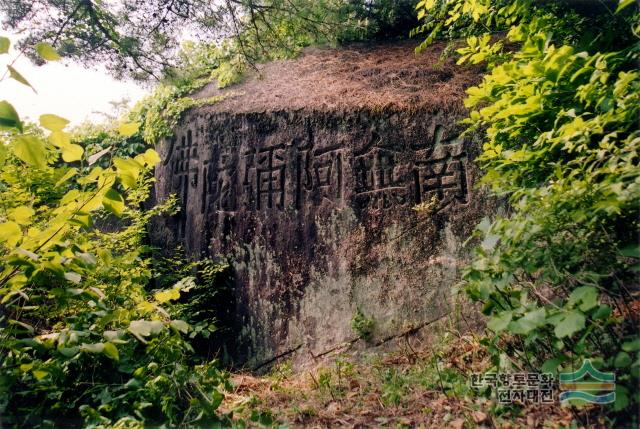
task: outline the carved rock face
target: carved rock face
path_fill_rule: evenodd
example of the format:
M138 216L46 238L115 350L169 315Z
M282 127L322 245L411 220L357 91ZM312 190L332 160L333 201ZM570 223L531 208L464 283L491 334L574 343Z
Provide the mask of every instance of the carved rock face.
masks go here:
M259 362L302 344L317 353L334 344L353 338L350 321L358 308L375 322L375 336L382 337L438 316L448 309L449 288L456 282L462 255L461 246L484 210L473 184L478 172L471 162L476 152L474 143L457 137L460 130L454 116L399 112L280 112L268 114L208 114L196 110L186 115L175 138L159 147L164 162L157 170L156 196L160 201L172 192L178 195L183 209L170 224L174 242L182 243L192 256L228 257L235 271L236 326L240 340L231 354L241 361L248 359ZM412 207L423 202L434 202L432 211L420 214Z
M466 251L461 247L489 205L474 186L479 173L473 162L479 146L471 137L460 138L462 109L434 109L432 102L428 108L314 108L290 110L235 111L216 105L194 109L185 115L173 138L163 142L158 149L164 162L156 170L156 198L160 202L173 192L178 195L183 210L153 231L154 240L167 248L181 243L192 257L226 257L234 270L234 311L232 321L236 342L226 346L236 363L258 364L293 349L317 354L341 342L356 338L350 322L358 309L374 322L374 341L434 319L448 311L452 286L457 282ZM413 209L421 202L431 207L424 213Z

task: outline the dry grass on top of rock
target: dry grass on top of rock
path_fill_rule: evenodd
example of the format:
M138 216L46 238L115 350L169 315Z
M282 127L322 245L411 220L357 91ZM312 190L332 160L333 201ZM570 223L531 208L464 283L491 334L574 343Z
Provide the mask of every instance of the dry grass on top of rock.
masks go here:
M384 44L356 44L338 48L307 48L297 59L276 61L259 66L259 73L249 73L244 82L219 90L214 81L193 95L198 98L222 95L229 95L224 101L207 107L211 112L254 112L307 109L331 110L376 109L416 109L454 111L463 110L462 101L465 89L478 82L480 73L478 68L457 66L453 58L442 59L441 55L447 44L437 42L421 54L415 54L416 41L404 41Z

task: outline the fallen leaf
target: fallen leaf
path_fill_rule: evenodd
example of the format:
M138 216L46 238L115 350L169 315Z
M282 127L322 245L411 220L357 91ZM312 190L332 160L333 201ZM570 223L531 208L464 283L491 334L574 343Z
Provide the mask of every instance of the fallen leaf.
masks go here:
M488 415L480 411L474 411L472 414L472 416L473 420L477 423L481 423L487 420Z
M463 429L464 427L464 419L460 418L458 419L456 419L450 422L449 426L453 429Z

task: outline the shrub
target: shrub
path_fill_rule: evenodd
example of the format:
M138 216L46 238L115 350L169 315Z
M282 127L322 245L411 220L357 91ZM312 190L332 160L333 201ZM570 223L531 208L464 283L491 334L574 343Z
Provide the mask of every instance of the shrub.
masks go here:
M424 25L416 31L428 33L426 44L438 36L467 36L466 45L458 48L459 63L486 63L488 70L480 85L469 88L465 105L471 110L467 122L472 130L484 130L486 136L479 162L485 171L482 182L497 195L508 198L508 214L483 221L476 232L481 241L472 263L465 269L463 287L469 296L483 304L483 313L489 317L487 327L496 334L485 341L498 367L513 360L534 370L555 371L579 367L589 357L598 369L616 372L616 401L607 411L624 422L637 406L640 369L640 340L638 336L637 275L640 252L638 241L640 210L640 132L638 128L640 77L636 67L640 58L638 6L634 1L620 1L616 12L604 8L583 15L556 2L489 0L422 0L417 6Z

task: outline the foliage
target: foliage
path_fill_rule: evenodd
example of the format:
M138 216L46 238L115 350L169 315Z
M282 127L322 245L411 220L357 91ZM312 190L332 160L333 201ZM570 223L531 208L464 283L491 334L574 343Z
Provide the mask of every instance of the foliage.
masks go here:
M208 359L213 352L210 348L215 347L212 335L228 328L223 324L227 322L226 313L230 312L233 308L225 308L225 298L224 294L229 292L229 286L230 270L228 265L217 263L209 259L190 261L185 258L182 247L178 247L174 252L174 256L169 257L157 255L153 255L152 261L154 276L154 289L163 295L166 289L182 291L179 295L173 291L175 302L172 308L172 314L186 321L190 325L189 338L196 341L194 344L199 356Z
M151 148L133 158L115 156L104 166L97 165L98 158L81 145L74 143L66 128L68 121L55 115L41 115L40 128L23 124L18 114L9 102L0 103L0 126L2 130L0 149L0 375L0 412L7 427L144 427L151 425L186 427L222 421L216 411L229 381L213 362L197 363L190 357L193 351L186 338L192 327L178 316L179 310L174 302L190 285L188 279L150 295L144 289L152 275L143 240L147 222L151 217L169 209L173 202L143 212L139 207L147 200L151 183L149 172L160 159ZM138 124L124 123L119 128L121 135L130 136L137 132ZM44 59L54 58L50 50L43 50Z
M338 43L367 40L381 40L393 38L405 38L407 28L413 28L417 23L414 8L416 0L385 0L371 1L349 0L350 16L353 24L344 26L338 38Z
M370 340L372 335L375 322L371 319L365 316L363 312L359 309L357 309L356 312L351 321L351 325L352 329L358 336L360 338L366 341Z
M582 15L555 2L467 0L423 0L417 6L423 25L418 31L427 32L426 44L438 36L468 36L466 46L459 47L460 63L486 62L488 71L480 85L469 88L465 105L472 110L466 122L472 130L486 130L486 139L479 160L485 171L483 182L497 195L509 199L508 214L481 222L477 234L482 240L471 265L464 271L464 290L474 299L484 304L483 311L489 318L487 327L497 334L485 341L499 366L510 361L536 370L553 371L580 367L583 359L589 357L600 370L616 372L616 401L608 411L629 418L637 406L640 369L637 302L638 240L640 212L640 134L638 127L640 76L636 68L640 57L638 4L622 0L615 12L602 7L601 12ZM504 37L496 38L487 31L503 32Z
M148 146L141 136L138 127L133 135L124 135L118 128L118 120L111 119L110 121L100 124L86 123L72 129L70 138L72 142L84 147L87 152L93 154L92 161L95 160L94 164L103 168L107 168L114 158L123 158L134 157L139 154L144 153Z
M262 58L276 58L310 44L335 41L340 29L358 24L351 4L340 0L270 0L258 2L251 0L230 0L215 2L196 0L128 2L98 2L79 0L61 2L53 0L1 0L5 27L24 34L20 47L30 47L39 42L48 42L57 48L61 56L89 64L104 63L115 76L144 80L151 77L159 79L171 72L178 60L176 54L185 33L197 36L199 41L218 44L227 41L233 53L231 57L241 57L243 62L256 63ZM42 54L57 51L46 49L37 51L28 48L24 53L38 61L42 61Z
M237 80L238 76L245 68L264 61L291 57L304 46L404 36L405 29L415 25L415 17L412 12L414 0L269 0L258 2L251 0L228 0L216 2L197 0L126 2L99 2L76 0L61 2L54 0L0 0L5 27L25 36L20 43L27 56L40 63L45 55L59 55L91 65L102 63L117 77L129 77L138 80L173 78L185 64L184 53L194 52L180 45L186 34L196 39L196 45L206 46L205 51L217 51L214 56L207 55L185 60L197 68L215 63L217 77L222 84ZM43 40L56 47L57 51L47 45L36 50L30 48Z

